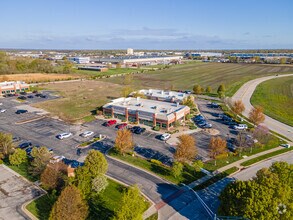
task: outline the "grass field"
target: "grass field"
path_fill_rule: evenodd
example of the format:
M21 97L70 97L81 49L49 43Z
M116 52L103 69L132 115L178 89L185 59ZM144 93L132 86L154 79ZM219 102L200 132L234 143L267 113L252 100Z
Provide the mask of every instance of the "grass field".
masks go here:
M80 78L76 75L70 74L55 74L37 73L28 73L26 74L14 74L0 75L0 81L24 81L27 83L46 82L54 81L67 80L78 78Z
M286 66L247 64L217 63L190 62L183 65L176 65L166 69L153 71L149 71L145 73L134 76L133 85L134 88L147 88L170 89L170 88L183 90L192 89L195 84L199 84L205 88L210 85L215 92L219 85L223 83L227 89L226 95L231 96L239 89L242 84L252 79L264 76L291 72L293 73L293 66ZM104 79L104 81L120 84L123 84L123 77L113 77L115 78Z
M290 77L285 77L269 80L258 85L251 99L251 101L254 106L258 105L264 107L264 113L275 119L291 126L293 126L293 76L288 76Z
M55 100L51 100L44 102L34 104L34 106L44 109L48 111L53 115L57 115L62 119L71 122L75 122L80 120L84 121L88 121L92 119L91 115L93 114L97 107L100 107L111 99L120 97L122 86L116 84L103 82L99 81L89 81L84 81L72 82L49 84L44 86L44 89L50 90L57 91L62 98Z
M112 68L105 72L101 72L88 70L75 70L73 74L80 76L93 77L106 76L118 74L122 74L134 72L138 72L140 71L139 69L127 68Z

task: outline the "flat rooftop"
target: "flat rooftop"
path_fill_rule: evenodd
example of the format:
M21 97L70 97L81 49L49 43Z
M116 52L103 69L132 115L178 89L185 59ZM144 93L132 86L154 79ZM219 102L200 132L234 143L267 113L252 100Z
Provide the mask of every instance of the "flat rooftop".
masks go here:
M158 97L159 98L170 99L174 98L178 100L184 100L182 99L188 96L188 95L182 92L168 91L161 90L155 89L142 89L144 90L139 90L139 93L141 93L148 96Z
M129 113L136 112L136 111L149 113L153 114L157 114L157 116L161 116L160 118L164 119L168 118L169 120L169 116L173 117L174 116L173 112L178 112L184 109L189 109L189 107L182 105L181 105L174 103L158 101L146 99L129 97L127 98L120 98L113 100L109 103L103 106L105 108L114 108L114 112L117 108L117 110L128 109ZM120 112L123 113L123 111Z
M27 84L25 82L21 81L6 81L4 82L0 82L0 86L7 86L17 84Z

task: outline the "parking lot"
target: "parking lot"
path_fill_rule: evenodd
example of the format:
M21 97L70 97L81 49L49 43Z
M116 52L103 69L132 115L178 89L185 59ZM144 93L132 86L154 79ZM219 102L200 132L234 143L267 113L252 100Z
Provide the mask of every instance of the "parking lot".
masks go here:
M0 164L0 219L5 216L5 219L9 219L13 220L24 219L21 209L22 204L44 193L36 186L29 182L25 180L20 176L8 168Z
M83 138L79 135L86 130L93 131L95 135L101 134L106 135L107 139L103 142L97 145L92 147L104 152L114 145L117 129L113 126L107 127L103 126L104 120L99 119L88 123L75 125L69 124L63 121L47 117L38 117L44 114L42 110L31 107L29 104L45 100L59 98L46 91L46 99L37 97L23 102L16 101L16 97L4 98L0 99L1 107L6 109L6 113L0 113L0 129L4 131L9 132L16 135L18 140L17 145L26 141L30 141L33 145L46 146L53 149L55 154L62 155L69 159L78 159L86 154L87 150L82 150L80 155L77 152L77 147L82 143L91 139L92 137ZM173 161L173 154L175 151L175 147L168 144L164 141L159 140L157 133L148 130L141 134L133 134L135 146L135 152L139 155L148 159L156 159L167 165L171 165ZM197 103L202 114L208 122L212 124L213 128L219 130L220 134L223 138L231 137L235 137L235 133L216 116L222 113L221 109L207 107L208 101L204 100L198 100ZM209 159L208 154L208 147L211 135L203 131L191 134L195 137L198 149L198 157L205 161ZM74 134L70 137L62 140L56 138L57 134L68 132ZM27 109L29 112L22 114L15 114L16 110L21 108Z

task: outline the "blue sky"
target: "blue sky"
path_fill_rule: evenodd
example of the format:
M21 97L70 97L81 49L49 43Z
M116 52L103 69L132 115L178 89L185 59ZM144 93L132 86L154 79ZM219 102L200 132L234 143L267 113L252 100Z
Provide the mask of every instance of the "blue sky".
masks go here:
M201 49L247 49L286 48L293 49L293 0L247 0L243 1L227 0L118 0L46 0L3 0L1 4L0 23L1 32L0 37L0 48L47 49L124 49L130 47L136 49L188 49L192 50Z

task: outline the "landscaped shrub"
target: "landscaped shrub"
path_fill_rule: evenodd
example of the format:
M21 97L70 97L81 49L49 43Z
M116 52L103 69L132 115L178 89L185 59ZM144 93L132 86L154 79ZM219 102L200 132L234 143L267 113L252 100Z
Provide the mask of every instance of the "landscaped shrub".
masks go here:
M160 127L158 126L154 126L153 129L155 131L160 131Z
M151 159L150 162L157 165L162 166L163 165L161 161L155 159Z

